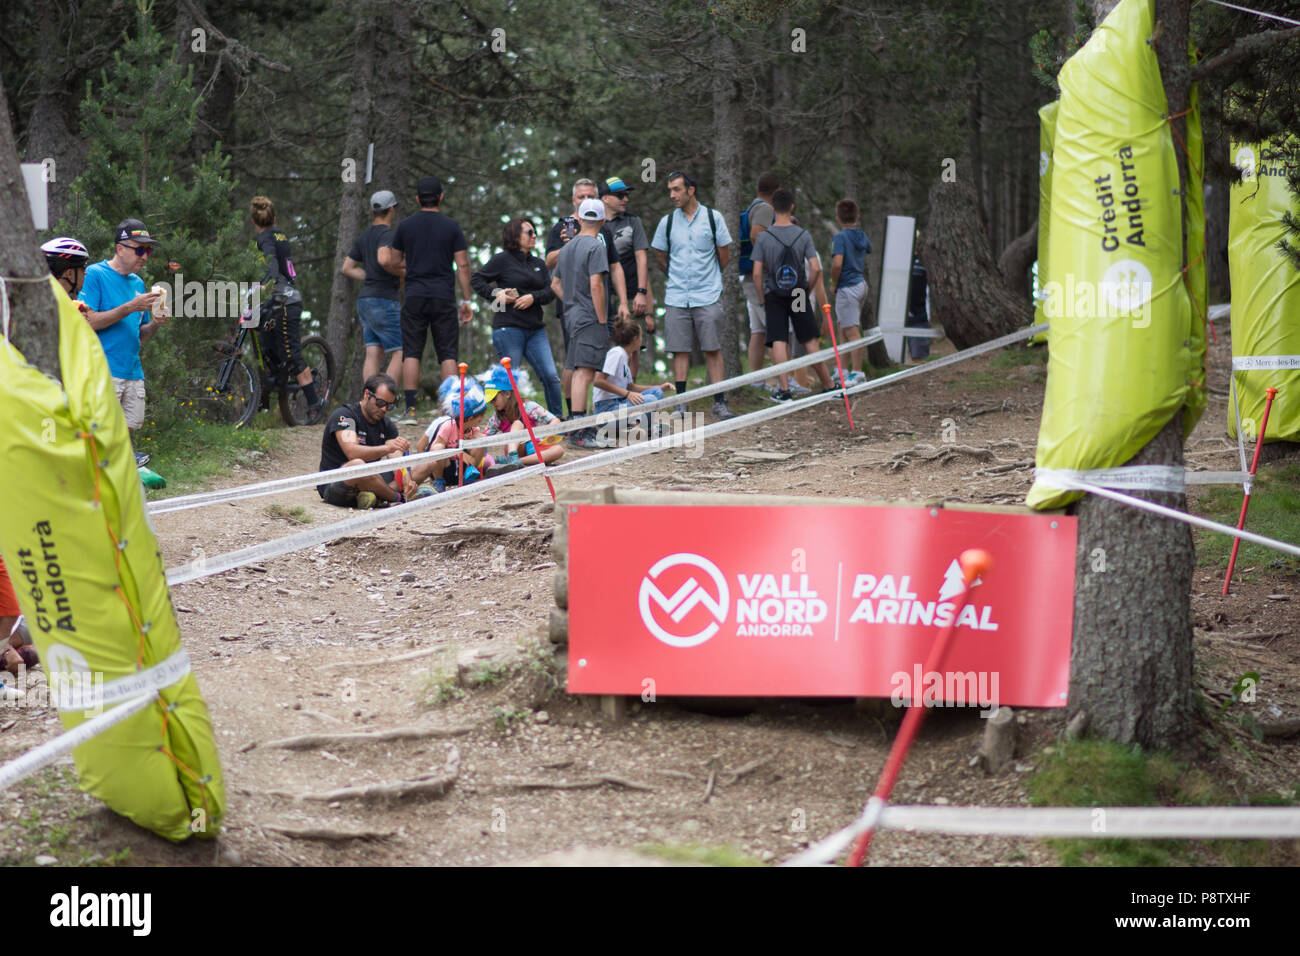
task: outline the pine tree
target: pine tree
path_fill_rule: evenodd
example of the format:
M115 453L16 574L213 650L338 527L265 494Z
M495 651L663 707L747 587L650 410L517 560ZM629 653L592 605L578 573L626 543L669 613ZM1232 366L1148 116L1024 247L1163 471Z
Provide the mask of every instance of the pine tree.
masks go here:
M90 79L81 108L81 137L88 147L84 170L72 185L68 215L56 232L83 240L95 260L112 255L112 229L124 218L140 218L160 244L143 277L147 285L160 280L170 285L181 275L186 283L218 281L256 282L262 271L261 259L245 233L245 212L235 204L235 182L219 143L196 162L189 160L199 106L190 69L178 66L176 45L162 36L150 18L151 3L138 0L135 34L124 35L110 67L101 71L97 82ZM187 364L210 359L209 342L227 336L235 318L228 314L206 315L206 296L201 310L193 296L183 316L173 303L174 322L149 347L147 375L155 396L179 387ZM151 415L168 415L168 402L151 402Z

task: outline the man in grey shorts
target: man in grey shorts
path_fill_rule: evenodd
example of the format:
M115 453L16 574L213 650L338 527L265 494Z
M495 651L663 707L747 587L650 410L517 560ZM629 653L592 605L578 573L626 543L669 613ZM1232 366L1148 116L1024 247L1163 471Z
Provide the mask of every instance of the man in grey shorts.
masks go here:
M722 302L722 270L728 264L732 240L723 216L696 201L696 182L688 173L671 172L667 181L670 197L676 209L658 222L652 243L660 266L667 274L665 328L665 348L674 354L674 374L678 395L685 393L691 350L697 344L705 356L708 378L711 383L720 381L723 376L722 342L725 320ZM724 393L714 399L713 414L717 419L733 418Z
M609 296L609 253L599 237L606 215L604 203L597 198L584 198L578 208L579 234L565 244L559 252L552 278L552 288L563 305L563 319L569 332L565 366L570 372L570 406L573 419L582 417L586 414L587 395L597 370L602 369L610 343L607 315ZM575 448L603 447L593 427L573 432L567 441Z

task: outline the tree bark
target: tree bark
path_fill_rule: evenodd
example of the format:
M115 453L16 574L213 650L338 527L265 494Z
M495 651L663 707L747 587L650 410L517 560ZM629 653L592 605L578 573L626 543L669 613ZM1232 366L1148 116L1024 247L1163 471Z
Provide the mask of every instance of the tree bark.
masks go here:
M733 231L739 222L742 182L741 129L742 122L738 88L733 78L736 53L733 39L716 22L712 28L712 58L713 138L715 203L717 210ZM735 263L738 259L739 238L733 235L730 264L723 272L722 300L725 318L723 349L724 377L733 377L741 373L740 316L745 315L744 329L748 329L747 313Z
M331 349L340 361L342 380L333 385L341 397L350 397L355 390L355 378L347 371L358 364L356 355L349 355L348 347L354 324L354 291L351 280L339 273L343 261L360 231L364 202L364 178L366 151L370 138L370 126L374 105L373 85L376 54L376 28L373 0L360 0L354 3L341 2L341 8L355 16L354 39L353 83L343 158L356 162L351 174L342 176L338 230L329 312L324 334Z
M1118 742L1167 749L1185 741L1193 729L1191 586L1194 557L1192 537L1187 525L1100 497L1087 496L1073 507L1079 519L1070 701L1070 717L1083 712L1093 733ZM1188 56L1189 0L1156 0L1156 48L1170 114L1175 116L1189 106ZM1126 465L1184 465L1181 410ZM1186 194L1187 156L1174 144L1183 209L1182 266L1187 262ZM1186 495L1135 491L1132 496L1186 511ZM1186 142L1185 120L1178 118L1175 142Z
M68 82L68 64L59 31L65 26L53 8L49 15L40 17L38 55L35 77L37 92L27 130L25 161L37 163L53 160L52 177L48 185L49 217L51 228L55 228L67 218L71 184L80 172L87 147L78 135L77 99Z
M998 261L998 269L1009 289L1020 298L1029 300L1031 296L1030 268L1037 256L1038 223L1035 221L1028 230L1013 240L1003 251Z
M772 69L773 105L773 151L777 166L783 175L790 172L786 165L790 160L794 140L793 129L790 118L793 109L794 99L789 66L791 35L790 17L788 12L783 12L778 22L778 33L779 51Z
M1028 296L1018 296L1008 289L994 260L974 188L959 179L952 183L937 182L930 191L930 226L924 231L921 254L927 272L933 316L941 322L948 337L960 350L1009 333L1030 324L1033 309Z
M59 337L56 301L48 284L49 270L40 252L10 119L9 103L2 84L0 84L0 275L19 280L5 283L10 320L9 338L30 363L45 373L61 379L58 352Z

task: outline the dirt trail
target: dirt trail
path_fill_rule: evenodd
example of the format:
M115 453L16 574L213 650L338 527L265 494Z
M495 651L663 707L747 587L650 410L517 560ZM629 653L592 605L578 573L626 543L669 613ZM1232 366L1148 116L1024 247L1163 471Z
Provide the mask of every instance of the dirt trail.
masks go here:
M174 864L472 864L518 862L577 847L624 849L647 843L727 845L763 860L780 859L849 822L859 811L885 759L894 726L839 702L770 701L745 716L709 716L665 702L634 706L630 721L616 726L562 691L547 695L538 675L498 682L429 708L430 694L451 693L459 653L534 638L541 647L552 601L551 506L542 481L526 481L357 536L173 589L184 640L214 720L230 797L222 840L173 847L95 805L69 825L79 847L107 856L129 846L132 862ZM669 450L605 470L556 479L560 489L601 485L900 499L939 496L984 503L1020 503L1029 486L1043 390L1041 364L1003 366L984 356L859 398L853 408L859 431L849 432L841 406L828 405L714 439L699 458ZM1273 674L1266 704L1283 717L1300 717L1300 607L1267 594L1294 590L1295 576L1248 579L1220 599L1216 572L1200 571L1195 584L1198 680L1219 695L1247 668ZM899 803L1026 805L1025 779L1062 723L1058 711L1023 711L1019 761L1004 774L988 778L969 766L983 728L975 712L933 712L893 795ZM167 566L291 533L301 526L266 514L267 506L304 507L314 527L346 517L309 490L154 517ZM950 838L886 833L873 844L873 864L1051 864L1054 854L1040 841L986 837ZM1300 741L1228 749L1211 759L1227 773L1248 774L1251 789L1294 787ZM382 802L298 800L291 795L437 776L455 760L460 776L444 797ZM316 429L296 429L275 455L216 484L224 486L316 470L320 437ZM449 737L280 749L265 744L294 735L366 731L419 724L455 732ZM1234 467L1235 449L1222 440L1225 399L1212 393L1210 408L1187 444L1190 463L1218 471ZM25 710L0 720L0 762L53 735L57 723L50 712ZM313 828L369 832L371 838L324 841L284 833ZM89 800L62 785L54 802L67 816ZM510 534L433 534L455 525L490 525ZM603 775L616 778L589 789L535 789L533 783L588 783ZM791 454L787 460L748 461L734 453L748 448ZM1261 629L1285 635L1262 643L1231 636ZM0 846L17 822L0 819ZM727 774L769 757L734 781ZM1226 369L1226 347L1218 347L1213 361ZM718 782L705 801L711 772Z

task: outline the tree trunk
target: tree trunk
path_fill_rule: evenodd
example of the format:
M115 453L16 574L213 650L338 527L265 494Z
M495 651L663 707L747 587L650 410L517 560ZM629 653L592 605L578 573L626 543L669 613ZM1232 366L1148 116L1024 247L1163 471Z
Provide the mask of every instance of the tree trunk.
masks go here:
M49 270L40 252L19 161L5 90L0 83L0 275L19 280L5 283L10 321L9 337L30 364L61 380L58 352L57 306L48 283Z
M1003 251L998 261L998 270L1007 286L1016 296L1028 301L1031 297L1030 268L1037 256L1038 223L1034 222L1029 229L1011 242Z
M1070 701L1070 716L1083 712L1093 733L1118 742L1166 749L1184 741L1193 729L1191 587L1195 551L1188 526L1101 497L1087 496L1074 506L1079 522ZM1170 115L1186 110L1189 100L1188 68L1189 0L1156 0L1156 50ZM1126 465L1184 465L1181 410ZM1182 264L1187 262L1186 196L1187 156L1174 144L1183 207ZM1135 491L1133 496L1185 511L1186 495ZM1185 120L1178 118L1178 137L1170 137L1172 143L1186 142Z
M742 124L738 90L733 78L736 52L733 39L715 24L712 30L712 58L713 138L715 206L734 234L738 222L742 183L741 128ZM735 263L738 259L739 238L733 240L730 265L723 272L722 302L725 318L723 345L724 377L733 377L741 373L740 316L745 315L744 330L748 329L747 313Z
M35 163L51 161L48 191L50 227L55 228L68 217L71 184L80 172L84 161L86 146L79 136L76 97L67 82L68 59L59 32L64 24L52 10L49 15L40 17L37 70L35 77L37 92L27 130L25 161Z
M355 161L350 173L341 166L342 177L338 231L328 319L325 328L325 336L331 349L340 360L341 380L333 384L336 393L347 398L357 391L355 377L350 371L355 366L359 368L358 356L349 354L348 349L354 324L354 292L352 281L338 272L360 229L364 204L364 176L371 117L374 107L373 87L375 63L376 31L373 0L361 0L356 3L343 3L342 8L355 13L353 83L343 158Z
M773 151L778 169L784 179L791 171L787 165L793 150L794 132L790 117L793 109L794 99L788 62L791 55L791 29L789 12L784 12L778 22L778 53L772 69L773 104Z
M1018 296L1008 289L995 263L974 188L959 180L953 183L935 183L930 192L930 222L924 233L921 254L927 273L933 315L941 322L948 337L960 350L1028 326L1034 310L1028 295Z

